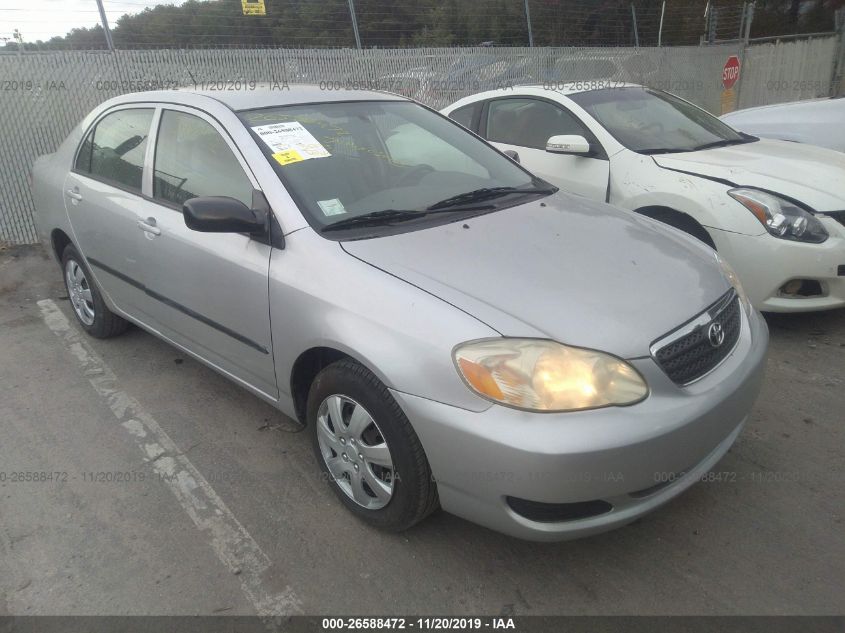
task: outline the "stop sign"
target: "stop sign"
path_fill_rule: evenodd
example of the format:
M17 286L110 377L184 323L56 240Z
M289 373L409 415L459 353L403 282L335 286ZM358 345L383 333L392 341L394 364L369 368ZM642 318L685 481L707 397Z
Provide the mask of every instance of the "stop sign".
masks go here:
M740 60L736 55L732 55L728 59L724 67L722 75L722 80L724 88L727 90L731 89L736 83L739 77L740 71Z

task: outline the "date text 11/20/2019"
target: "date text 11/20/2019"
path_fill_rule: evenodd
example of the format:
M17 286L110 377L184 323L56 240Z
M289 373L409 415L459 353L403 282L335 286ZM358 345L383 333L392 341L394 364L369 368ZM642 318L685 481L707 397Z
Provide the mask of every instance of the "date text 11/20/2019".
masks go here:
M513 618L505 617L491 617L487 618L473 617L439 617L431 616L414 618L392 617L382 617L322 618L322 629L326 631L333 630L406 630L414 629L419 630L453 630L457 631L490 629L495 630L516 630Z

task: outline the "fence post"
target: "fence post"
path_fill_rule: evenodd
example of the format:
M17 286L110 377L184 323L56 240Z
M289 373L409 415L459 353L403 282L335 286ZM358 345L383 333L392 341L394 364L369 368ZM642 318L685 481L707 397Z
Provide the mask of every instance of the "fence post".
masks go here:
M743 84L748 71L746 67L747 52L750 45L750 39L751 25L753 21L755 1L746 3L743 18L743 23L744 31L741 35L740 71L740 76L738 82L737 88L736 105L737 109L741 108L741 97Z
M666 0L663 0L661 8L658 36L658 47L662 47L662 31L664 20L666 5Z
M349 9L357 48L360 49L362 48L360 36L357 21L354 5L354 0L348 0Z
M717 21L718 23L717 15L718 11L716 7L710 5L708 16L708 29L707 40L708 44L713 44L715 43L717 28Z
M635 8L633 3L631 3L632 21L634 38L635 40L635 46L639 49L639 38L638 33L636 13Z
M836 97L845 92L845 8L839 8L835 15L835 21L837 36L837 42L832 73L830 96Z
M524 9L527 26L529 45L529 47L534 47L534 44L532 28L529 6L529 0L524 0Z
M744 20L744 32L742 36L744 46L748 46L750 39L751 28L753 20L755 7L755 3L753 0L746 4Z

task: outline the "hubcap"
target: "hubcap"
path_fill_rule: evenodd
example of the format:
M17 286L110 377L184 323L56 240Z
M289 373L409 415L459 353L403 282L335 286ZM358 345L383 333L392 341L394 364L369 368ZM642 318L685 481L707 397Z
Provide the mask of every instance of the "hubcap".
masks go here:
M340 395L331 395L322 402L317 412L317 439L323 459L334 481L348 497L364 508L375 510L385 507L392 497L394 484L394 469L389 447L377 424L364 407L348 397Z
M65 277L69 298L76 314L80 321L86 325L93 325L95 314L93 300L90 286L83 270L79 263L72 259L67 262L65 269Z

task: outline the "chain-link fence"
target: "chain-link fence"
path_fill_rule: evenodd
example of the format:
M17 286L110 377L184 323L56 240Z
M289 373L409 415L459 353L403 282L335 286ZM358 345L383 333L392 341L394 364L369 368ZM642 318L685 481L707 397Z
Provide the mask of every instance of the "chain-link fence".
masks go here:
M33 224L33 205L27 175L36 156L54 151L71 129L95 106L114 95L141 90L174 87L206 89L250 90L260 83L272 82L281 87L302 83L318 84L327 91L345 88L383 89L401 93L437 108L477 91L529 83L553 85L565 82L633 82L671 91L717 114L723 106L722 70L729 55L739 55L744 61L737 92L741 107L826 95L830 92L837 38L821 38L813 41L758 45L744 49L737 43L700 47L624 48L488 48L334 49L310 50L268 49L77 51L0 55L0 149L0 242L31 243L37 240Z

